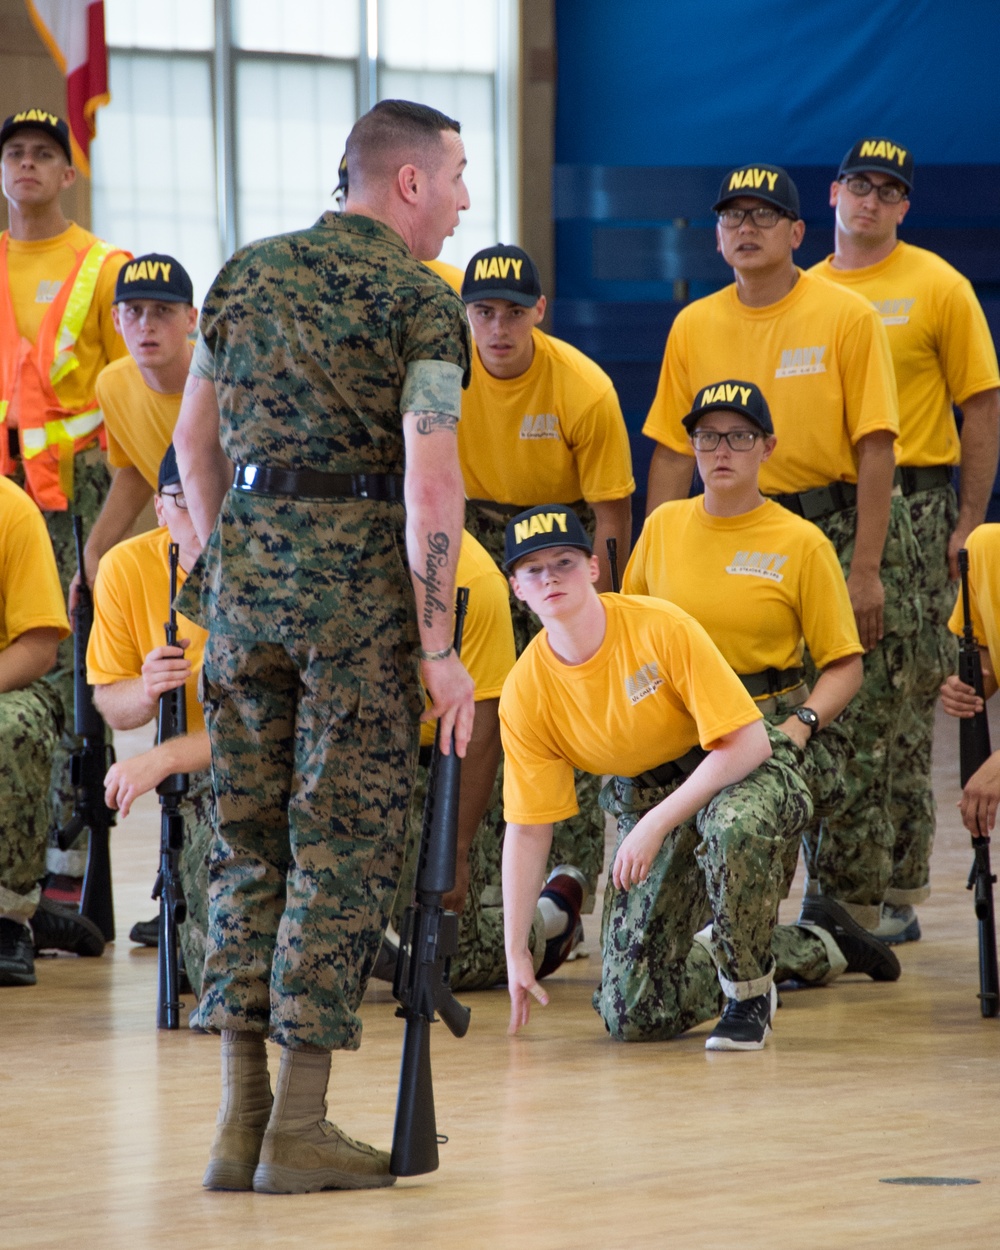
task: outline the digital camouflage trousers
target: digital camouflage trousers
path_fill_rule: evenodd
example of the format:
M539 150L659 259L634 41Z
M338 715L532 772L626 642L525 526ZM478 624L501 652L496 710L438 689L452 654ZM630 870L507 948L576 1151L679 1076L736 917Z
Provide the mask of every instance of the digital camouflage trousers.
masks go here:
M24 689L0 693L0 890L0 914L26 921L35 912L40 896L40 881L44 874L47 838L50 825L49 782L52 764L52 754L62 728L62 705L57 695L44 680L38 680Z
M915 492L907 498L918 555L914 588L921 605L921 627L915 642L908 698L904 701L890 791L890 813L895 836L890 883L883 899L896 905L915 904L930 895L929 864L937 821L932 782L932 749L936 706L942 681L957 671L958 644L947 625L958 593L958 584L949 578L947 558L948 543L958 521L958 504L954 489L947 487Z
M904 710L909 698L914 655L921 623L920 603L914 588L917 557L907 504L901 497L893 497L880 577L885 590L884 637L863 659L864 675L861 689L837 720L850 737L852 748L844 773L845 797L836 810L820 822L814 822L806 836L809 890L833 897L847 907L857 921L872 930L878 925L881 905L890 882L895 834L890 812L892 778L899 761ZM850 508L820 519L817 523L833 543L846 577L853 557L857 509Z
M398 630L381 629L361 641L345 628L343 643L324 645L262 643L211 633L204 656L203 681L218 823L210 854L208 928L201 1021L206 1028L266 1032L281 1045L355 1050L360 1043L359 1005L388 921L398 881L417 746L417 718L424 704L411 647Z
M814 812L809 790L801 776L804 754L778 730L769 727L773 756L743 780L720 791L698 814L669 833L645 881L624 891L607 882L602 927L602 979L592 1001L612 1037L627 1041L667 1040L718 1014L726 997L744 999L766 993L773 979L799 975L809 981L820 981L831 972L825 944L814 934L797 926L774 925L799 834ZM603 788L602 804L618 821L617 847L639 819L677 787L639 788L626 778L615 777ZM711 923L711 941L695 940L695 933Z

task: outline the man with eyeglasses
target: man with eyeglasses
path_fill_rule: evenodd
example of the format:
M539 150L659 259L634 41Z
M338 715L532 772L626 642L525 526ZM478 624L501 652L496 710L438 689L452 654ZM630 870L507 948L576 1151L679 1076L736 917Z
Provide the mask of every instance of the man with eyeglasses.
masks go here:
M156 719L160 695L184 685L188 733L113 765L105 780L107 804L126 818L134 801L174 773L188 773L190 787L180 802L185 835L179 874L188 906L187 920L180 926L180 943L188 978L195 993L200 996L207 924L208 871L207 856L213 833L213 808L210 746L197 691L207 631L182 616L178 616L178 647L165 646L164 627L170 609L168 544L179 545L178 587L182 586L201 549L182 490L173 446L169 445L160 464L154 504L159 527L119 543L102 557L94 586L94 619L87 652L87 679L94 687L94 701L108 725L116 730L137 729ZM136 924L131 937L146 944L157 920Z
M974 527L983 521L997 470L1000 397L997 358L986 319L970 283L939 256L897 238L909 210L914 174L913 153L885 137L861 138L844 157L829 196L835 211L835 251L811 271L869 299L886 327L897 381L900 415L897 479L905 498L920 556L913 591L920 601L922 623L909 676L911 692L903 707L899 749L892 770L890 808L895 835L892 874L877 934L890 943L919 940L920 926L914 907L929 896L929 860L936 828L931 763L935 708L941 683L956 670L956 646L947 624L956 595L957 553ZM962 462L960 499L952 486L952 471ZM953 404L963 411L959 436Z
M874 309L837 286L800 270L793 259L805 233L797 189L785 169L756 163L733 170L724 178L716 204L718 249L733 268L736 283L681 310L668 336L658 389L643 431L657 440L649 475L649 507L689 494L694 460L680 422L700 389L719 377L747 378L767 394L778 442L773 456L761 466L761 490L821 527L840 557L865 656L863 688L840 717L855 747L845 775L844 805L806 838L810 855L809 891L834 898L858 923L872 930L879 924L882 896L888 884L894 836L887 808L891 746L896 742L912 641L918 625L909 594L916 551L903 498L893 497L894 441L899 432L895 385L886 334Z

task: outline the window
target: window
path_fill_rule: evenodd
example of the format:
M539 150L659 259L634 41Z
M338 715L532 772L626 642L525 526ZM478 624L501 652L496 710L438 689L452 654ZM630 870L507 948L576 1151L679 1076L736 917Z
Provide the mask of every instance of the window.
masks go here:
M510 148L508 98L513 60L515 0L258 0L123 0L104 0L112 102L98 114L98 138L92 146L94 230L103 237L136 253L154 251L173 254L190 270L199 302L224 259L235 247L259 237L308 224L331 205L341 156L351 124L377 99L399 97L431 104L461 121L469 163L467 178L472 205L455 237L446 240L442 258L462 267L474 252L498 240L512 241L513 172L500 166Z

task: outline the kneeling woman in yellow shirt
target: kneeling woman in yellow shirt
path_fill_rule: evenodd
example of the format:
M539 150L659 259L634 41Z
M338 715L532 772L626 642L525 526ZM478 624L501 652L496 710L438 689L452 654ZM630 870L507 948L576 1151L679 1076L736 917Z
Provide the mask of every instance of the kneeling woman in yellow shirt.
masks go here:
M769 722L796 745L799 770L810 785L815 803L829 805L838 789L842 736L829 743L832 731L815 736L841 713L859 688L862 677L862 650L846 585L834 548L819 528L760 494L759 471L776 447L769 407L760 389L746 381L728 380L703 387L684 421L705 487L704 496L663 504L649 516L623 577L623 591L666 599L690 613L704 627ZM778 980L794 977L813 985L846 971L862 971L882 981L899 977L898 960L831 899L811 895L805 900L799 926L790 926L774 941ZM811 692L804 681L804 647L821 673ZM797 855L797 840L787 843L786 879L790 883Z

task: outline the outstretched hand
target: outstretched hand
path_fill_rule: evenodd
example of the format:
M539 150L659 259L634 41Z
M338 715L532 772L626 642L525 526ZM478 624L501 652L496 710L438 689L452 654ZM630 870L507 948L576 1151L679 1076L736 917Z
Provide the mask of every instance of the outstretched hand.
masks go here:
M531 999L536 999L541 1006L546 1006L549 1000L547 994L535 978L533 962L529 952L525 952L517 957L508 956L507 962L508 978L508 988L511 1000L511 1010L508 1034L514 1035L529 1022Z

